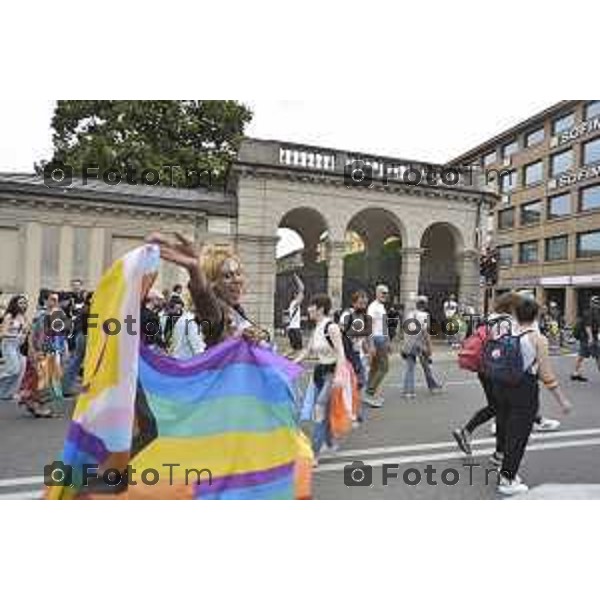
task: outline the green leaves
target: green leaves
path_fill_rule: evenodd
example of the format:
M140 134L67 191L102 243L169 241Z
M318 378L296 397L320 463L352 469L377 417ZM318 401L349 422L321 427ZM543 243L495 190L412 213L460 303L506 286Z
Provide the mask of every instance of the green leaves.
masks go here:
M169 183L169 170L164 166L177 165L178 169L173 168L173 185L186 186L186 170L211 170L213 186L222 184L229 166L236 154L246 126L253 116L248 107L235 101L207 100L177 101L139 101L103 100L89 101L67 100L58 102L52 121L54 149L53 161L61 161L72 166L75 173L80 175L85 164L98 164L100 173L113 168L125 173L128 167L136 170L138 176L144 169L154 169Z

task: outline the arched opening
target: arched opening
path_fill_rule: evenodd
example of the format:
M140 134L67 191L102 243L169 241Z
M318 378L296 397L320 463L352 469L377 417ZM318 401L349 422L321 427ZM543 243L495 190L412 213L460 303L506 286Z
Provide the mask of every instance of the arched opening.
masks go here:
M346 252L344 262L343 306L348 306L353 292L359 289L366 289L373 298L376 284L385 283L390 289L390 300L397 305L400 297L400 288L402 233L401 225L393 214L386 210L377 208L363 210L351 219L346 229Z
M429 308L433 318L437 320L443 319L443 303L452 293L459 299L460 278L457 261L457 255L462 250L463 242L460 232L452 225L448 223L435 223L426 229L421 240L421 247L424 251L421 258L421 264L419 286L419 294L427 297L429 302Z
M318 293L327 293L327 254L328 226L323 216L316 210L309 208L296 208L284 215L279 224L277 234L279 238L276 251L277 272L274 305L274 325L279 328L284 326L287 309L296 291L293 274L297 274L302 280L305 286L304 308L311 295Z

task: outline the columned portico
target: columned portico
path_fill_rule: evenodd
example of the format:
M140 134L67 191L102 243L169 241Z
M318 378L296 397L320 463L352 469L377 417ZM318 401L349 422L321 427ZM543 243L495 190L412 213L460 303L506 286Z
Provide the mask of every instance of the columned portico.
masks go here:
M342 299L344 264L345 242L341 241L330 241L328 245L328 294L332 300L333 311L341 307Z
M480 292L479 277L480 279L479 266L479 259L480 255L478 251L474 249L470 249L459 253L456 258L459 268L460 285L459 294L459 301L467 303L478 309L478 300Z
M244 294L244 309L251 320L270 330L272 326L276 274L274 269L277 237L263 236L238 235L236 241L236 250L242 262L247 288Z
M402 262L401 263L401 277L400 282L401 302L404 306L405 311L414 310L419 288L419 281L421 269L421 258L424 252L424 248L408 247L401 249Z

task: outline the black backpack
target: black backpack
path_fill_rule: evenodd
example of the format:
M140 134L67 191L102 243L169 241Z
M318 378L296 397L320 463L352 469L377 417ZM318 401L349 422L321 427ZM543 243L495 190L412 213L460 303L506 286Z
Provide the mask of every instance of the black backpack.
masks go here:
M356 375L358 375L362 369L361 358L354 348L352 344L352 340L347 336L345 331L341 331L345 357L351 364ZM326 339L331 348L335 348L330 336L328 333L329 326L335 322L331 321L325 325L324 334Z

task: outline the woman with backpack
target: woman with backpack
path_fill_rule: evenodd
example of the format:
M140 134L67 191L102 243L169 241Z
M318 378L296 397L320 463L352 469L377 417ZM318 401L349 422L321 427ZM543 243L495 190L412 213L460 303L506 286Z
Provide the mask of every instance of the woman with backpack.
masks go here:
M550 362L547 338L541 334L535 324L539 311L539 306L533 298L521 297L515 308L517 323L516 332L499 340L497 346L486 346L484 361L491 387L492 396L495 400L498 429L498 437L502 431L504 452L497 491L504 495L513 495L527 491L528 487L517 474L539 409L539 380L552 393L566 415L572 406L562 393Z
M308 345L293 361L299 363L310 355L316 356L317 362L313 371L314 399L314 425L312 437L312 447L316 465L324 445L335 452L336 446L336 440L332 432L330 419L332 398L335 388L346 388L350 375L341 332L340 328L330 316L331 306L331 300L326 294L317 294L311 298L308 307L308 315L310 320L315 323L315 328Z
M490 382L483 371L481 360L481 353L486 339L494 339L513 332L515 326L513 315L516 306L520 300L520 296L515 292L507 292L498 297L494 305L494 311L489 317L486 324L481 325L476 330L473 336L478 336L480 341L476 349L479 354L475 359L477 364L472 366L462 364L462 349L459 353L459 364L462 368L478 371L478 377L486 398L487 405L477 411L463 427L453 431L453 435L461 451L468 455L472 452L470 442L472 434L477 428L496 416L496 401L493 395ZM503 452L503 432L496 436L496 449L490 458L490 462L496 466L501 464Z
M494 312L487 318L487 323L478 327L470 340L466 340L459 354L459 367L476 372L487 400L487 405L476 412L464 426L453 431L453 435L461 451L468 455L472 454L471 445L471 437L476 429L496 417L496 403L489 379L484 372L482 361L483 346L487 340L494 340L506 335L513 335L517 329L517 325L514 315L516 307L522 301L522 296L515 292L506 292L497 298L494 307ZM492 427L492 432L496 437L496 449L488 460L495 466L501 466L504 452L503 447L505 435L502 428L504 424L496 422ZM538 414L534 421L534 430L541 432L551 431L560 427L560 421L546 418ZM469 355L471 351L476 351L478 356ZM473 339L476 343L470 349Z
M431 339L429 331L430 316L427 310L427 302L423 297L416 301L416 309L408 313L406 320L403 325L404 333L404 340L400 354L405 361L406 370L404 380L403 396L407 399L415 398L415 377L417 359L422 367L430 393L439 393L443 387L438 383L431 369L431 358L432 354Z

